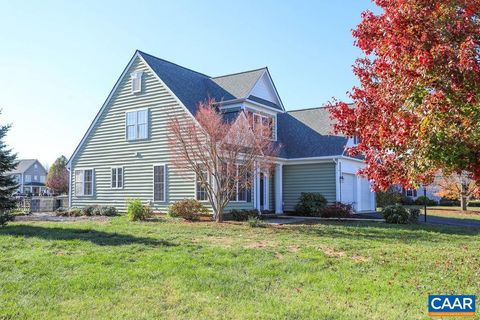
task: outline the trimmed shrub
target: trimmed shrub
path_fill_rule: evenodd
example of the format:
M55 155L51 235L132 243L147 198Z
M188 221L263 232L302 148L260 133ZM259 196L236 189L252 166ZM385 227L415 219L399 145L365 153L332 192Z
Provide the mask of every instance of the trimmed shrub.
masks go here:
M427 198L429 197L424 196L420 196L415 200L415 204L418 205L424 205L426 200L428 206L434 206L438 204L437 201Z
M402 205L414 205L415 203L415 201L411 198L407 196L403 196L401 202Z
M198 220L201 215L208 214L208 209L201 203L195 199L185 199L178 201L169 206L167 213L170 217L180 217L186 220L193 221Z
M408 209L409 213L410 213L409 222L410 223L418 223L418 221L420 214L420 209L416 208L412 208Z
M327 205L327 201L323 195L319 193L304 193L302 192L300 196L299 201L295 207L296 215L313 216L318 216L319 212Z
M99 211L101 216L113 216L117 215L117 211L115 207L111 206L101 206Z
M7 225L7 223L14 220L14 215L13 215L8 212L0 212L0 227Z
M250 217L247 221L248 225L253 228L265 227L265 225L263 221L257 217Z
M93 216L95 211L96 210L98 206L96 205L88 205L90 206L86 206L81 209L83 213L83 215L88 216Z
M143 205L141 201L138 199L132 199L127 202L127 217L129 221L138 221L145 220L149 217L151 216L152 212L151 208L149 206Z
M72 208L66 212L65 213L66 216L69 216L76 217L84 215L84 213L82 209L78 208Z
M232 220L237 221L246 221L250 219L251 218L258 218L259 216L259 214L257 210L231 210L229 214L230 214Z
M377 192L376 195L377 202L377 206L383 208L387 206L402 203L403 199L404 199L404 195L393 187L392 187L387 190L388 191L382 192Z
M344 204L339 202L336 202L332 204L327 206L320 211L320 216L326 218L345 218L352 217L353 215L353 209L352 205L348 204Z
M395 205L386 207L382 210L382 214L384 218L387 223L396 224L403 224L416 223L418 222L418 218L420 211L419 209L411 209L409 210L404 207L400 205Z
M455 199L440 198L439 205L442 206L460 206L460 201Z

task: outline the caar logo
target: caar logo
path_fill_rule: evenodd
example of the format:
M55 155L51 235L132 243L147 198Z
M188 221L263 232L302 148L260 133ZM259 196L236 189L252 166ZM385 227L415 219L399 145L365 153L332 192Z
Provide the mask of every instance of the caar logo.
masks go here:
M429 295L428 300L428 306L429 316L435 317L436 316L468 316L474 317L476 309L476 297L473 295Z

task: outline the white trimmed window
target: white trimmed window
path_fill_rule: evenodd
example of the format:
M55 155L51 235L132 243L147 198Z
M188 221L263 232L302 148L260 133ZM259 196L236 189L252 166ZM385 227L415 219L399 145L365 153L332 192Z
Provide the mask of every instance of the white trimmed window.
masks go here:
M148 139L148 109L139 110L128 112L126 112L126 140L133 140Z
M274 126L274 121L272 117L271 116L267 116L257 113L253 113L253 122L252 126L255 130L256 125L262 124L264 125L260 126L261 130L260 134L264 137L267 138L274 139L275 134L273 124ZM264 132L263 128L265 128L266 127L270 127L270 132Z
M136 71L132 73L131 72L132 88L132 93L138 93L142 91L142 79L143 71Z
M208 195L206 186L202 183L202 179L199 179L197 175L196 180L196 199L199 201L208 201ZM210 180L208 176L208 172L205 170L201 172L201 173L203 177L203 181L207 181L210 182Z
M166 166L164 165L155 165L154 168L154 175L153 179L154 187L154 201L157 202L165 202L166 200Z
M93 169L86 169L82 170L76 170L75 173L75 195L80 196L89 196L93 195Z
M41 183L45 183L46 177L44 176L40 176L40 181Z
M124 176L122 167L118 167L116 168L112 168L111 171L111 187L114 189L119 189L123 188L123 176Z
M28 183L32 181L32 176L30 175L25 175L25 182L27 182Z
M248 194L247 196L248 191L247 188L240 183L239 179L235 179L234 186L235 190L230 199L230 201L235 202L246 202ZM239 169L241 165L236 165L236 177L239 177ZM243 182L246 180L242 178Z

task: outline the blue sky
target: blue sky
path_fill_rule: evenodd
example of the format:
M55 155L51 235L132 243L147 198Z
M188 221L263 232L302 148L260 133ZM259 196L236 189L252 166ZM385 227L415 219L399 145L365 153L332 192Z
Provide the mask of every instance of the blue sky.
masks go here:
M359 23L361 11L374 8L369 0L265 1L179 1L0 1L0 68L3 73L0 79L0 106L3 110L0 122L13 124L6 142L18 153L20 158L38 158L41 162L50 164L60 155L70 156L136 49L146 52L212 76L219 75L268 66L281 97L287 109L319 106L334 97L346 99L346 92L357 82L350 69L354 59L361 54L353 45L351 30Z

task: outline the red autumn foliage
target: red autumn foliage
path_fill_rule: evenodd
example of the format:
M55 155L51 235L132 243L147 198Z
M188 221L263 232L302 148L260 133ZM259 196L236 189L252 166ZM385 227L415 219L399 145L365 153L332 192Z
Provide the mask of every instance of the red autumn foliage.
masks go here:
M440 169L447 174L466 171L471 173L474 180L480 183L480 1L476 0L373 0L383 10L379 15L369 11L362 13L362 21L353 32L355 43L366 55L356 60L353 70L361 84L351 90L350 95L355 107L336 100L331 103L331 114L337 121L334 131L350 136L359 136L361 143L348 151L353 155L364 155L367 166L360 172L373 181L375 189L385 189L394 184L399 184L406 188L422 183L428 184Z

